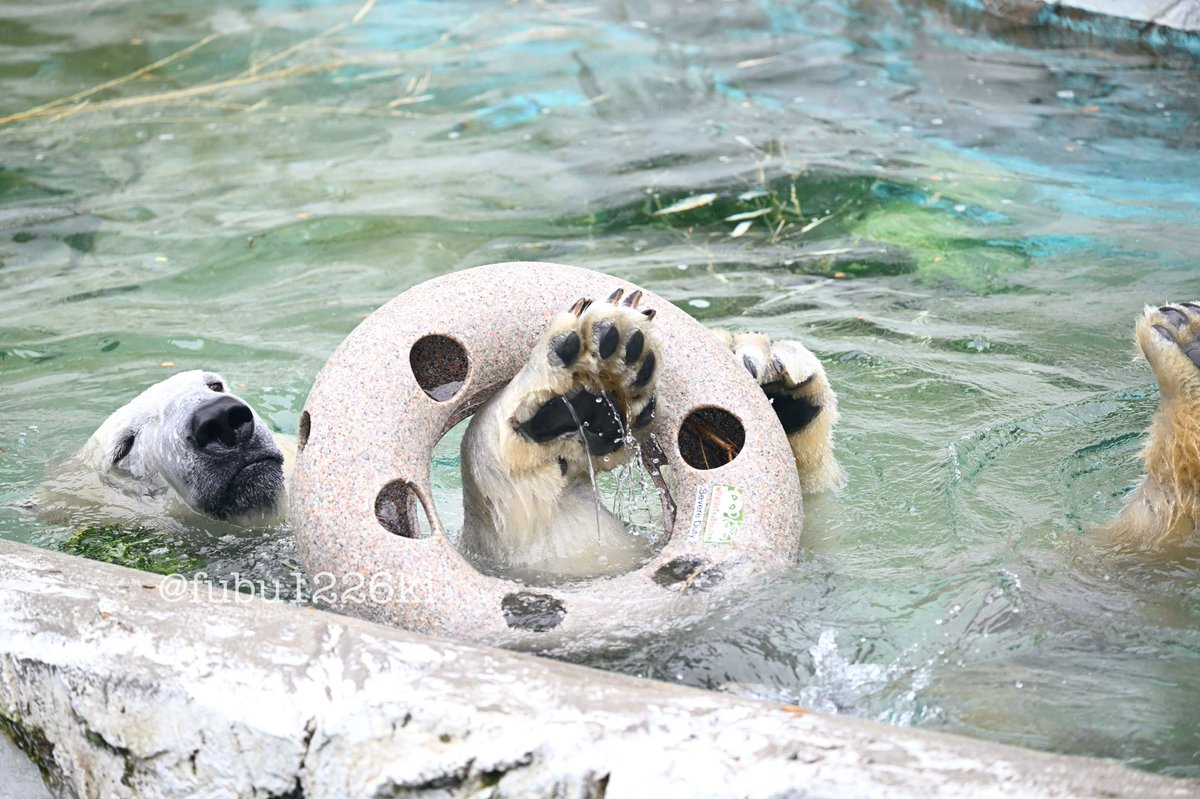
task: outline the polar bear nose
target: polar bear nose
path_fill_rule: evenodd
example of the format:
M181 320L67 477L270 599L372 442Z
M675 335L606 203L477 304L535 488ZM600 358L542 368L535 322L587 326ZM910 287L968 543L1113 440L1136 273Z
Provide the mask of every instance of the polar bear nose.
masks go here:
M213 400L195 411L190 422L191 439L198 449L207 449L218 443L227 447L236 447L240 441L248 440L253 430L253 413L247 405L232 397L225 395Z

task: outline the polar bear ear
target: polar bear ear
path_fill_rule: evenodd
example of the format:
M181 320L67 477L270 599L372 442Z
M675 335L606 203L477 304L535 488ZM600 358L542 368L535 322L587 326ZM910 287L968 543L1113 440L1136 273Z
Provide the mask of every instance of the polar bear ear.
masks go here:
M137 433L134 431L125 431L116 438L116 442L110 450L110 463L115 466L128 456L134 445Z

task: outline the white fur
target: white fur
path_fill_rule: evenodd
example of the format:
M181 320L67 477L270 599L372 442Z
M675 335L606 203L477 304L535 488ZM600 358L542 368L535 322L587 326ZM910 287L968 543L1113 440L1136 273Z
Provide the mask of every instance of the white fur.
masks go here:
M243 448L236 452L209 454L199 451L189 439L189 421L194 412L221 395L239 399L227 391L228 381L215 373L197 370L177 374L151 386L109 416L79 451L59 464L43 484L37 502L42 512L80 521L79 510L90 524L98 518L87 510L108 511L109 520L130 523L154 523L159 516L181 518L198 515L224 515L204 505L230 486L247 459L266 458L261 470L269 471L271 461L282 461L285 476L289 470L294 446L276 441L252 407L253 432ZM280 480L271 503L244 514L229 514L233 521L264 523L278 521L285 507L284 481ZM258 476L261 485L274 488L272 478ZM130 441L126 455L116 458Z
M639 366L650 353L659 356L649 320L634 307L598 302L589 309L557 315L520 373L475 413L462 442L464 505L463 545L467 555L481 567L501 567L567 577L581 577L628 571L648 555L641 541L628 534L623 522L600 504L591 476L626 462L633 439L626 433L627 445L602 457L590 456L576 429L547 442L535 442L515 428L547 404L582 389L609 394L626 430L653 396L654 380L640 387L634 386ZM566 367L551 354L554 341L567 334L580 336L579 358ZM601 359L594 333L600 323L615 325L621 343L610 357ZM643 357L631 365L623 360L624 345L635 330L641 330L646 340Z

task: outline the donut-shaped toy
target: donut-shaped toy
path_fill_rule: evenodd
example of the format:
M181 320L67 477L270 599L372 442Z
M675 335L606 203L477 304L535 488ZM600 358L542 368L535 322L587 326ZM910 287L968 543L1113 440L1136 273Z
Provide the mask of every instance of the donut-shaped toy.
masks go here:
M483 266L432 279L408 290L370 315L346 338L319 373L301 416L297 457L291 484L290 509L301 558L311 578L316 599L338 611L427 634L539 651L616 642L649 633L662 634L699 620L718 601L757 577L795 562L802 516L801 492L785 433L758 385L715 335L668 301L643 290L642 307L658 311L653 322L661 355L655 416L646 430L667 467L663 513L667 542L651 560L633 572L557 587L530 586L479 572L450 541L436 510L431 489L431 455L439 439L513 378L533 349L551 317L581 297L605 297L617 287L631 293L640 288L624 280L578 268L538 261ZM695 420L721 432L732 459L712 469L696 457ZM424 533L417 514L429 521Z

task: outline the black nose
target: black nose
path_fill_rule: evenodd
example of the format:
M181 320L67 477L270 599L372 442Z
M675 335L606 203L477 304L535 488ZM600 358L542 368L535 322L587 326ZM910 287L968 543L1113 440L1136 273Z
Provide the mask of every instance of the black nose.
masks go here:
M253 433L253 414L249 407L235 398L225 395L213 400L195 411L190 422L191 438L198 449L207 449L218 443L226 447L232 448L248 441Z

